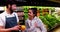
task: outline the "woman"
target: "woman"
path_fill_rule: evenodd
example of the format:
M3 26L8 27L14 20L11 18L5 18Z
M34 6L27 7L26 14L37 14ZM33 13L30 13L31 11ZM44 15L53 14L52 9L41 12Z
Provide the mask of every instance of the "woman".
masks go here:
M45 29L44 25L41 20L37 17L36 18L37 12L37 8L30 8L28 11L28 18L25 23L26 24L26 28L27 32L47 32L46 27Z

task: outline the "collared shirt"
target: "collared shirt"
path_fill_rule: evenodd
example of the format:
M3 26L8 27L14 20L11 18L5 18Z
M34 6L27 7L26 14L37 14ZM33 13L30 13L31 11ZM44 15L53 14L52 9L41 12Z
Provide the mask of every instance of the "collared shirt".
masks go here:
M32 32L47 32L47 31L44 24L42 22L38 17L33 17L35 18L31 20L27 19L26 22L27 30L30 30ZM37 25L39 28L38 28L34 26L36 21ZM28 26L27 24L28 22Z

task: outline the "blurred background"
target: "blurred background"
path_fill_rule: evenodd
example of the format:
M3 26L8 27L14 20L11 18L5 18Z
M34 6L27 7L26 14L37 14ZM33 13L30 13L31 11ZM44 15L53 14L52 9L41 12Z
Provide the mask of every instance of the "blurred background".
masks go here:
M31 6L32 5L32 6L38 5L38 6L52 6L52 7L60 7L60 0L12 0L12 1L15 1L17 5L17 6ZM0 6L5 6L7 0L2 0L0 1ZM11 0L10 0L11 1Z
M47 32L53 32L60 31L60 7L49 7L37 6L21 6L17 7L17 10L15 11L18 15L20 22L21 25L25 25L25 20L27 20L28 16L28 9L31 8L37 8L38 9L37 12L37 17L39 17L45 25L47 30L49 31ZM5 5L3 8L1 5L0 9L0 13L1 13L6 10L6 9Z
M37 17L39 17L45 25L47 30L49 31L47 32L60 32L60 6L59 8L60 4L60 0L36 0L38 1L34 0L13 0L11 1L16 1L17 6L17 10L15 11L18 15L21 25L25 25L25 21L28 17L28 9L31 8L37 8L38 9L37 12ZM5 7L6 1L7 0L1 0L0 3L0 13L4 12L6 9L6 5ZM39 6L34 6L34 5L38 5ZM32 6L31 7L31 5L32 5Z

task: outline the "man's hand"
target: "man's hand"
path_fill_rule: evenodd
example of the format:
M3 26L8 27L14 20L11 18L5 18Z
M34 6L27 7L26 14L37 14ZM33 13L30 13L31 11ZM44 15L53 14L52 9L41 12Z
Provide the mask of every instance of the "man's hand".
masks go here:
M10 32L14 30L17 31L19 30L21 25L16 25L18 26L15 26L11 28L6 28L8 29L3 28L3 26L0 26L0 32Z
M18 25L11 28L11 29L16 31L20 29L20 25Z

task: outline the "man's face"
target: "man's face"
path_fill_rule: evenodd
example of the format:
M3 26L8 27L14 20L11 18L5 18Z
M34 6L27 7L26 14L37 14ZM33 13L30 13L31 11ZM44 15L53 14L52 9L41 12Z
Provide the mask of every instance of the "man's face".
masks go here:
M10 9L12 12L16 10L16 4L12 4L14 5L10 5Z

